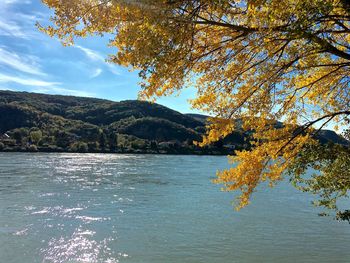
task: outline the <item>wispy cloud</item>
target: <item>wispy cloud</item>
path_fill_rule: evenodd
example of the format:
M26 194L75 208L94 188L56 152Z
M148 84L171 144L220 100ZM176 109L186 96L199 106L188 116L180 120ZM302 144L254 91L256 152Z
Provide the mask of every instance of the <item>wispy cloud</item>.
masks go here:
M47 87L59 85L62 83L56 82L52 82L35 79L31 78L23 77L19 77L2 74L0 72L0 83L16 83L21 85L32 86L43 87Z
M41 71L40 67L37 62L38 58L33 56L23 55L24 54L18 55L17 53L8 51L1 47L0 48L0 65L3 65L8 66L16 70L26 73L34 75L44 76L46 75L45 73Z
M60 87L40 87L29 90L32 92L40 93L53 94L68 95L86 97L96 97L96 95L97 94L79 90L68 89Z
M17 37L18 38L28 38L26 34L23 32L21 27L16 23L12 21L6 21L2 18L0 18L0 35Z
M40 35L38 31L35 26L35 23L43 19L43 17L48 17L48 14L44 14L39 12L32 12L28 13L20 12L12 7L22 6L25 4L29 5L32 2L28 0L0 0L0 35L7 36L24 39L31 39L34 37L38 38Z
M121 75L120 71L112 64L111 64L107 62L102 54L98 52L88 48L80 46L81 45L78 45L74 46L84 52L87 57L91 60L97 62L102 63L106 66L107 66L109 71L116 75Z
M32 2L29 0L24 0L26 1L20 0L4 0L3 3L3 4L8 5L20 3L23 4L29 4Z
M1 86L0 88L1 90L10 91L17 91L15 89L9 88L5 86Z
M98 52L81 46L79 45L74 46L84 52L87 57L94 61L101 62L105 62L105 60L103 56Z
M95 70L91 76L91 78L95 78L99 76L100 76L103 71L103 70L99 68Z
M111 64L107 64L109 71L115 75L121 75L121 74L120 70L115 67L115 66Z
M12 83L19 84L27 87L26 88L26 89L32 92L52 94L57 94L77 96L90 97L96 97L95 93L79 90L69 89L61 87L62 83L58 82L52 82L35 79L30 78L22 77L11 76L3 74L0 73L0 83ZM9 90L11 89L5 88Z

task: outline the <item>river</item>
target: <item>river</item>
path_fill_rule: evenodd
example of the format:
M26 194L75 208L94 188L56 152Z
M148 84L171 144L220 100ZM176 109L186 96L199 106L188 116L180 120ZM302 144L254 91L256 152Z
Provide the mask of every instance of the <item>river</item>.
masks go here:
M344 222L338 222L329 217L317 217L319 210L311 205L312 196L295 190L285 181L273 189L263 186L254 194L251 205L237 213L232 207L233 194L220 191L220 186L212 183L216 170L229 167L225 156L130 155L90 154L0 153L0 262L12 263L53 262L72 262L179 263L284 262L350 262L350 225Z

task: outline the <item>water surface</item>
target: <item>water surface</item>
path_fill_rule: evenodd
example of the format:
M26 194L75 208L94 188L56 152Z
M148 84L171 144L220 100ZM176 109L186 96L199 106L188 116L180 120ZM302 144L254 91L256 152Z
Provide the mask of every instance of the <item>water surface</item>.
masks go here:
M285 182L273 189L263 187L255 194L251 205L237 213L232 208L232 193L220 192L220 186L212 184L216 169L228 167L226 157L192 156L80 154L52 154L0 153L0 262L12 263L53 262L71 262L180 263L215 262L220 263L243 262L350 262L350 226L346 223L340 223L329 218L316 216L318 211L310 205L311 196L298 192Z

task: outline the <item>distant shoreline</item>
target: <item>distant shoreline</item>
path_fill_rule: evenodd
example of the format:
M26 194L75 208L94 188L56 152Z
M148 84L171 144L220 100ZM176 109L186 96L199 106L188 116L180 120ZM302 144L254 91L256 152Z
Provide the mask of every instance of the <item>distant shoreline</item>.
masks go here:
M253 131L248 131L238 128L224 138L204 147L199 147L195 142L201 141L207 130L207 120L208 116L196 114L183 114L161 105L149 102L132 100L118 102L89 98L6 91L0 91L0 151L7 152L51 152L136 154L204 155L224 155L233 154L237 150L250 150ZM316 137L322 143L335 143L349 145L348 141L333 131L321 130ZM275 125L282 126L278 121ZM238 127L240 122L236 120Z
M0 153L62 153L83 154L128 154L159 155L184 155L205 156L224 156L231 155L235 154L233 152L229 153L229 152L225 153L213 152L203 152L199 153L191 152L156 152L144 151L140 151L134 150L136 151L112 152L107 152L109 151L101 152L89 152L67 151L46 151L40 150L36 151L22 150L0 150Z

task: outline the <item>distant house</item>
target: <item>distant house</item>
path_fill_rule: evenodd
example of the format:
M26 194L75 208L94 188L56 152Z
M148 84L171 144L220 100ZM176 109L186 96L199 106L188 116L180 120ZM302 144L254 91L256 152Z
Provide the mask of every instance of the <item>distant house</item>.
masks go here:
M6 133L2 134L0 134L0 143L1 141L4 145L11 146L15 146L16 142L13 138L12 140L11 137Z
M6 133L2 134L0 134L0 139L7 140L5 139L10 139L10 136Z
M161 148L167 148L180 147L182 145L181 142L180 142L177 140L171 140L173 141L161 142L157 145Z

